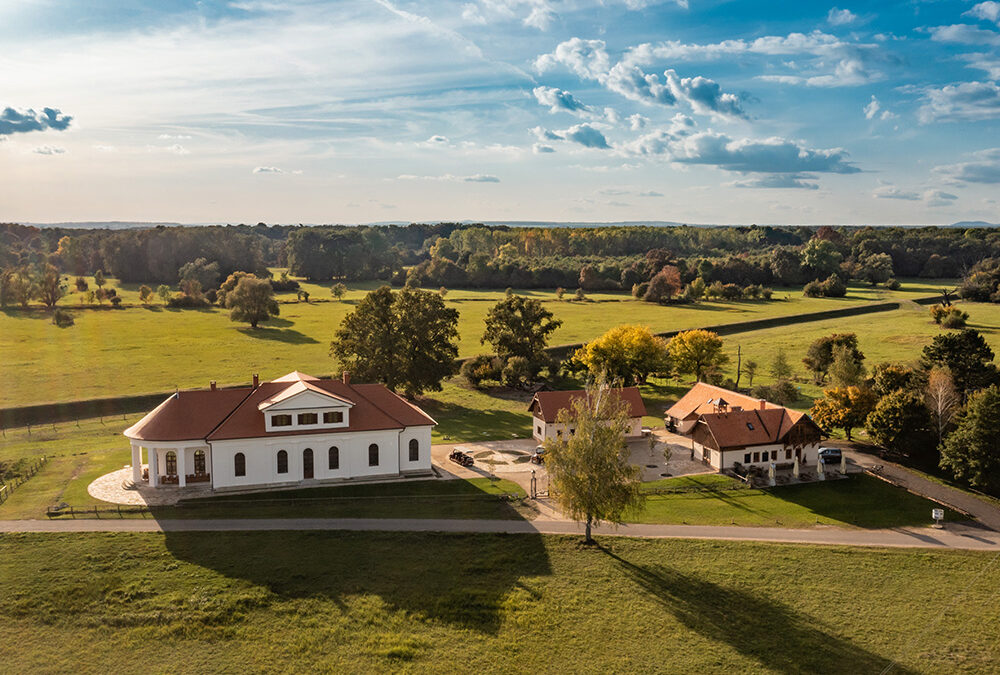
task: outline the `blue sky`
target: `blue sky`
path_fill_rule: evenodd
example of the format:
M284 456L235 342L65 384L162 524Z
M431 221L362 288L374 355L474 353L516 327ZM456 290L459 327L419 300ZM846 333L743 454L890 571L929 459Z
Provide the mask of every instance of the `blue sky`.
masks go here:
M627 0L470 0L434 3L393 0L190 2L175 1L62 3L51 0L0 0L0 72L5 73L0 105L0 221L155 220L190 222L365 222L391 220L668 220L697 223L944 223L967 219L1000 220L1000 2L784 3Z

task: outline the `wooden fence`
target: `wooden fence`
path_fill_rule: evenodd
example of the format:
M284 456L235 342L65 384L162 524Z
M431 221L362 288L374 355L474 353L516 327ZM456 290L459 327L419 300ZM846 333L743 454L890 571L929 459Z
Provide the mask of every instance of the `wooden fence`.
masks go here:
M29 479L35 475L44 464L46 459L43 455L32 463L26 471L8 481L4 482L0 485L0 504L4 503L16 489Z

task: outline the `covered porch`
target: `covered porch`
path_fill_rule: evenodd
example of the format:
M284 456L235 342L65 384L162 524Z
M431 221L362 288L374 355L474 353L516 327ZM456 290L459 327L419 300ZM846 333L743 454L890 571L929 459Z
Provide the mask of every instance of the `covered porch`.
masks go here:
M201 485L211 485L211 449L201 440L168 443L157 442L155 446L146 446L133 440L131 444L132 460L131 467L131 478L135 487L145 484L151 487L175 486L183 488L190 484Z

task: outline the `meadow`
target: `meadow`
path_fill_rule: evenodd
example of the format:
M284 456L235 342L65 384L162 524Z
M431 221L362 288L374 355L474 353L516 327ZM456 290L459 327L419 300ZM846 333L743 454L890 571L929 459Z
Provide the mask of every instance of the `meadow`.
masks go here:
M803 546L712 541L603 539L598 547L581 547L578 537L315 532L189 533L162 534L0 535L0 620L4 627L0 663L16 665L19 672L239 672L250 662L261 672L478 672L501 673L562 670L578 672L640 672L879 673L989 672L1000 659L1000 617L993 606L1000 572L991 553Z
M267 380L295 369L321 376L337 371L329 352L329 343L342 318L374 284L353 286L342 303L330 300L328 285L303 283L317 302L296 302L293 294L282 294L281 315L259 329L231 322L225 309L177 310L158 305L73 310L75 325L63 329L52 324L49 313L37 308L27 310L8 308L0 313L0 362L5 385L0 391L0 408L34 404L168 391L178 388L205 387L211 379L223 386L246 383L256 371ZM554 291L527 290L520 293L540 299L564 323L551 337L550 344L570 344L588 340L623 322L645 324L658 332L840 308L885 299L908 299L933 295L951 283L921 281L905 283L898 292L864 286L852 286L847 298L804 298L800 290L778 289L772 301L701 302L695 305L663 306L640 302L623 293L592 293L589 302L557 301ZM489 351L481 342L484 316L504 292L455 289L447 293L446 303L460 312L460 355L465 357ZM133 286L121 292L127 303L138 302ZM73 308L76 291L62 301ZM878 320L867 316L860 321Z

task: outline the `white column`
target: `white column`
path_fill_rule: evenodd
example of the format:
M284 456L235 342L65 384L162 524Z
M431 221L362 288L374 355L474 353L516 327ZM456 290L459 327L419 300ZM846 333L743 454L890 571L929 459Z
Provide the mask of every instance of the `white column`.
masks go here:
M177 451L177 460L178 482L179 487L186 487L186 458L187 448L179 448Z
M149 483L150 487L158 487L160 483L158 472L158 456L156 447L147 448L148 458L148 465Z
M141 481L141 449L134 441L131 444L132 468L132 475L133 483L139 485Z

